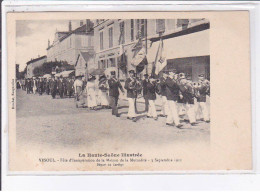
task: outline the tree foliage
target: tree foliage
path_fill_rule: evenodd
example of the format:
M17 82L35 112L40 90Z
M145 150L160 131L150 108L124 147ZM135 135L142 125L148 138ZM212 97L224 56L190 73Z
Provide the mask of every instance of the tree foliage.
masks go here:
M61 71L69 70L73 70L75 69L73 65L69 65L66 61L57 61L53 62L47 62L43 63L43 65L39 67L37 67L33 70L33 74L36 76L42 76L46 74L51 74L53 69L56 69L54 68L58 67L58 70Z

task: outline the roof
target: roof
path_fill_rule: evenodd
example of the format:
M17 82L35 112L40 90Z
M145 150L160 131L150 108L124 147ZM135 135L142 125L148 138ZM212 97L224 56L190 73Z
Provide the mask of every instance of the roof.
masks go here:
M70 32L66 35L61 38L60 37L60 41L64 40L65 39L72 34L86 33L87 34L88 33L87 30L86 24L83 25Z
M40 57L39 57L35 59L33 59L27 62L27 65L34 62L41 60L45 58L47 58L47 56L45 55Z
M92 52L83 52L81 51L80 53L83 58L87 63L88 61L88 60L94 56L94 53Z

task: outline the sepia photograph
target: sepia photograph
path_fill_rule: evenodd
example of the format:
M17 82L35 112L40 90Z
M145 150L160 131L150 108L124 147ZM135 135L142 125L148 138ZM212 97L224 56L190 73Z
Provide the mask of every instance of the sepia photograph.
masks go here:
M159 14L155 19L148 16L138 14L126 17L127 12L121 18L119 14L112 15L111 19L102 19L102 14L97 13L84 18L66 17L51 18L46 17L38 18L24 17L13 19L14 33L14 45L15 76L12 80L12 98L10 108L15 111L15 130L9 133L9 146L10 144L9 171L76 171L80 172L103 171L163 171L186 170L202 170L219 169L218 165L211 167L212 153L211 108L211 44L210 40L211 32L211 19L202 15L187 16L163 17Z

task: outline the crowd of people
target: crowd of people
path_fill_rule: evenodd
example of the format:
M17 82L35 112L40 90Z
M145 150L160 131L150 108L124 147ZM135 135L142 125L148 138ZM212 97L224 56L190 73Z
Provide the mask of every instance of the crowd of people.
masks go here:
M147 112L147 118L152 118L156 121L159 116L166 117L165 124L179 128L183 126L180 121L181 119L180 115L184 116L183 118L192 125L197 125L197 121L200 120L206 122L210 122L208 101L210 96L210 83L203 74L198 76L198 82L192 82L191 77L182 73L178 73L174 70L167 72L162 72L161 78L156 78L152 75L145 74L142 80L137 77L134 70L129 70L129 76L126 80L123 87L120 81L117 79L115 71L111 71L109 75L101 75L98 80L94 75L89 75L87 82L84 80L82 75L71 78L56 77L52 76L51 78L35 78L22 80L19 84L22 89L27 91L27 95L31 93L42 95L43 93L50 94L54 99L58 94L60 98L69 97L75 97L76 108L87 107L91 110L97 110L98 105L99 106L106 109L111 107L113 116L120 117L118 110L118 101L120 95L126 95L128 102L128 111L127 118L135 122L137 121L137 105L136 100L140 98L144 98L145 108L145 112ZM155 102L156 98L161 98L161 111L159 115L157 112Z

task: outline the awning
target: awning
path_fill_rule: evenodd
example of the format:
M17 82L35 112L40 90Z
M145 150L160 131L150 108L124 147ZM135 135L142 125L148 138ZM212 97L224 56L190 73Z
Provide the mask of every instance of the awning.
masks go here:
M201 56L205 56L210 54L210 50L209 45L210 47L209 40L209 30L205 30L203 31L197 32L173 38L171 38L163 40L164 42L165 54L167 59L172 59L190 57Z
M43 78L51 78L51 75L50 74L47 74L43 75Z
M55 77L60 77L60 76L64 77L68 77L74 73L76 71L74 70L68 70L70 71L65 71L55 74Z

